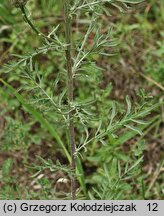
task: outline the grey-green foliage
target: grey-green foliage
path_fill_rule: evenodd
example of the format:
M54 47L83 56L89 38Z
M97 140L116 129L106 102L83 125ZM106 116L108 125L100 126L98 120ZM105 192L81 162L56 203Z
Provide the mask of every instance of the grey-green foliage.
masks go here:
M142 172L143 152L145 148L144 141L142 141L137 143L133 149L132 153L129 152L127 155L123 154L116 144L117 143L111 143L110 145L106 146L100 151L104 153L101 159L97 157L97 159L89 158L93 160L97 163L102 165L98 167L104 167L102 168L98 168L97 173L93 174L89 181L93 185L93 189L89 192L90 198L95 199L109 200L110 199L136 199L136 197L143 199L145 198L145 190L143 180L144 180L144 176ZM139 185L140 189L140 194L139 196L134 191L133 195L131 192L136 185Z
M56 163L55 165L51 159L46 160L41 157L37 156L39 157L37 157L41 163L40 164L40 165L33 164L27 167L29 167L29 168L34 170L35 172L33 176L34 177L41 173L45 170L47 169L51 171L52 172L61 171L66 173L70 175L71 175L71 168L69 166L63 165L59 162L61 161L56 161Z
M116 102L110 101L109 105L107 108L107 116L101 118L102 107L97 110L98 102L98 98L96 94L100 93L97 85L95 85L94 92L89 95L87 99L79 95L71 105L71 109L67 106L66 99L66 93L67 89L63 83L63 82L67 81L65 77L66 71L62 68L55 76L54 80L49 84L46 79L48 79L45 75L46 72L41 70L41 66L37 62L37 56L47 56L51 53L62 53L56 57L58 57L62 63L66 60L63 57L67 45L64 41L62 36L59 31L60 27L59 25L55 26L52 31L46 35L40 32L31 19L26 13L28 13L27 8L24 8L23 13L24 18L41 41L42 45L29 53L22 55L15 55L18 60L11 63L6 66L5 71L9 72L17 70L19 75L26 80L21 87L20 90L26 90L23 97L28 98L28 102L37 109L50 121L57 124L55 129L66 127L68 126L68 116L70 111L74 111L74 121L80 135L76 135L77 144L76 148L77 156L82 153L80 150L89 148L88 145L94 142L102 144L102 150L107 143L106 137L109 136L116 140L118 131L125 129L128 131L133 131L134 135L138 134L142 135L143 126L149 124L143 120L152 110L159 106L159 104L154 105L144 100L142 104L133 109L131 101L127 95L126 100L126 110L121 108ZM109 5L109 16L110 14L110 6L117 8L120 12L124 12L133 4L139 3L142 1L122 0L124 1L114 0L106 0L102 1L96 0L91 1L87 0L82 1L74 1L70 8L70 16L72 16L72 20L75 20L76 14L80 12L82 19L84 16L87 20L86 25L84 25L86 32L84 37L78 37L78 40L73 40L73 57L72 61L73 65L73 74L75 82L81 81L82 79L85 87L85 78L88 82L93 79L93 83L101 80L97 80L97 76L93 76L88 72L96 70L99 74L101 71L96 64L96 60L100 54L109 57L116 53L108 53L109 49L117 47L117 40L114 39L112 33L112 27L105 33L102 34L100 16L105 11L106 13ZM107 180L98 193L98 189L94 189L95 193L100 194L99 198L105 199L104 192L101 190L112 180L108 178L108 173L106 165L104 165L104 170ZM142 156L133 163L130 168L126 168L123 174L129 174L141 161ZM115 169L115 173L111 172L113 176L117 174L119 181L123 179L120 164L119 169ZM104 95L104 100L108 100L109 93L111 90L111 85ZM119 198L115 196L115 191L106 198ZM92 33L94 36L91 44L89 43ZM45 161L43 166L39 167L39 171L45 167ZM65 131L62 131L63 137L66 137ZM31 94L27 96L26 92L30 92ZM74 33L73 38L76 38L76 33ZM90 128L93 128L92 133L90 133ZM63 122L59 126L59 122Z
M109 14L110 16L110 7L112 6L119 10L119 12L124 12L129 9L131 5L139 4L140 3L144 1L142 0L82 0L80 1L76 0L74 5L73 5L71 9L72 13L74 13L78 11L79 10L85 10L95 12L93 13L97 12L97 15L100 15L100 12L101 10L106 12L108 16ZM103 6L105 5L109 6L109 10L108 11L106 7Z
M117 137L117 134L118 130L125 128L129 129L140 135L142 135L142 125L146 125L150 123L142 120L144 118L151 113L152 110L156 109L159 105L160 104L154 104L153 106L152 102L148 102L144 101L144 103L137 107L136 108L138 109L132 109L132 105L130 100L128 96L126 98L127 107L123 114L118 119L117 115L119 111L114 101L109 108L109 112L107 117L106 122L102 122L102 119L99 120L99 123L95 133L94 136L90 137L88 132L86 139L82 141L81 145L77 148L77 154L82 148L86 149L87 145L95 140L99 141L103 143L105 142L103 140L106 135L110 135L114 137L113 138Z
M64 48L66 45L61 41L57 35L56 31L59 29L57 25L47 36L42 34L43 33L38 33L41 38L45 39L45 45L28 54L23 56L17 55L16 57L20 58L20 60L7 66L9 68L5 68L6 73L7 72L19 67L21 71L27 71L25 77L31 81L27 83L30 90L33 88L35 92L34 97L34 101L31 103L36 103L38 102L45 111L48 106L51 111L51 106L49 105L51 102L52 109L56 108L56 111L62 115L67 123L67 119L68 111L66 106L63 106L62 99L66 100L64 99L65 92L65 88L59 97L54 96L54 86L50 89L48 94L46 90L42 85L39 72L34 65L36 65L35 60L35 56L42 54L46 55L48 51L58 51L59 49L64 52ZM101 34L100 26L97 25L97 20L100 14L93 14L86 33L84 38L79 43L75 44L75 47L77 52L73 59L73 71L75 78L85 74L84 70L88 70L89 64L91 68L92 67L96 68L96 64L94 67L94 62L92 62L92 58L90 61L90 56L95 55L93 54L111 55L111 53L106 53L104 49L110 47L114 48L117 44L116 41L112 37L112 30L111 26L106 34ZM74 5L72 5L71 11L72 11L77 10L84 8L89 12L92 8L92 11L96 5L100 7L100 3L102 3L102 7L105 7L104 3L108 3L114 6L121 4L123 8L130 3L139 3L140 1L94 1L75 1ZM87 47L89 37L91 33L95 33L94 42L91 46ZM76 102L72 105L72 109L76 110L77 116L81 119L81 122L84 122L81 117L82 116L79 117L78 109L79 105L78 106ZM26 16L27 21L31 27L31 22L34 30L34 32L36 28L33 24L31 20ZM34 75L30 76L29 71L32 74L36 74L37 79L34 78ZM54 101L57 100L60 99L59 104ZM87 62L87 69L85 66ZM86 111L85 114L89 114ZM42 102L43 108L41 105Z
M114 157L109 166L105 162L103 165L103 170L102 168L98 170L96 174L91 178L92 184L94 184L98 186L96 187L93 186L93 190L89 192L90 198L93 199L110 200L123 199L127 199L127 198L131 199L135 199L135 194L130 194L133 189L133 184L129 184L127 180L132 180L136 178L140 174L141 176L141 170L140 170L142 159L143 161L143 156L142 156L137 159L130 165L127 161L124 168L123 167L117 159L115 158ZM136 179L135 181L135 186L137 182L138 183Z

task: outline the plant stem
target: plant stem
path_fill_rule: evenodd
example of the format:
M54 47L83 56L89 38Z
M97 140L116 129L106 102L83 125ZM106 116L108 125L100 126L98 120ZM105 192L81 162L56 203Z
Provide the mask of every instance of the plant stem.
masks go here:
M64 0L64 5L65 23L65 32L67 48L66 51L67 68L68 84L68 101L70 109L74 99L73 92L74 87L73 78L72 63L71 44L72 46L71 39L71 26L70 7L70 1L72 0ZM76 181L75 177L76 167L76 161L75 150L76 152L75 139L74 125L73 116L73 111L70 111L69 114L69 124L70 142L71 147L72 163L72 170L71 187L72 199L74 200L76 197Z
M35 33L39 36L40 36L45 39L49 41L50 42L52 42L58 45L61 45L60 42L59 42L56 40L55 40L52 38L45 35L37 29L33 23L29 18L27 14L25 6L21 6L20 8L22 12L22 14L26 23L28 23L28 24Z
M20 8L22 12L25 22L27 22L31 28L35 33L39 35L40 33L40 31L36 28L28 17L26 13L26 10L24 6L21 6Z

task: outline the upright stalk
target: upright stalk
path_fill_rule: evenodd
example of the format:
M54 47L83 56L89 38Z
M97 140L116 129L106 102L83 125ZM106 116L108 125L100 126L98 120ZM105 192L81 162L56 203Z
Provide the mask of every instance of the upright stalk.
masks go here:
M74 85L73 80L72 61L72 57L71 50L72 46L71 35L71 23L70 10L70 6L71 0L64 0L64 5L65 23L65 34L67 47L66 50L67 69L68 83L68 101L70 109L71 110L71 105L73 102L74 98L73 93ZM76 151L75 142L74 121L73 118L73 111L71 111L69 113L69 124L70 142L71 147L72 163L72 170L71 187L72 199L75 199L76 197L76 177L75 179L76 164L75 149Z

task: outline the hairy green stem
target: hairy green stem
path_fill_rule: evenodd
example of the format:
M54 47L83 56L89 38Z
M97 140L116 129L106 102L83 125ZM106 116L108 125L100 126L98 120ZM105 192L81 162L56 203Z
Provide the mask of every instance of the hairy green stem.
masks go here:
M49 40L47 41L52 42L58 45L61 45L58 41L53 39L53 38L47 36L38 30L33 23L29 18L27 14L25 6L20 6L20 8L22 12L22 14L24 18L25 22L29 23L28 24L31 28L37 35L42 37L44 39Z
M24 19L29 25L35 33L39 35L40 33L40 31L36 28L28 17L26 13L26 10L24 6L20 6L20 8L22 12Z
M70 8L70 4L71 0L64 0L64 5L65 23L65 32L67 48L66 51L67 67L68 85L68 101L70 109L71 110L71 106L73 102L74 98L73 93L74 86L73 79L72 62L71 45L71 25ZM75 141L75 135L74 126L73 115L73 111L71 111L69 113L69 124L70 142L71 147L72 163L72 170L71 187L72 199L75 199L76 197L76 180L75 176L76 168L76 158L75 154L76 150Z

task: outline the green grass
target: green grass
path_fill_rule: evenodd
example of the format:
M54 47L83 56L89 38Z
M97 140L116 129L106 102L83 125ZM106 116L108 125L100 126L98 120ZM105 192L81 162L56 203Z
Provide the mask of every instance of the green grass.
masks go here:
M164 6L162 1L152 1L147 2L141 9L136 9L130 14L119 14L110 18L104 15L101 26L105 33L109 22L113 27L112 37L117 38L119 42L119 47L109 50L116 54L108 59L106 56L100 57L95 53L89 56L81 69L83 76L77 76L74 107L76 108L76 141L81 149L77 158L77 199L163 199L162 184L163 154L162 150L163 104L158 102L163 101L164 71L163 55L164 51L163 40L164 32L162 28L164 19L163 14ZM51 176L70 179L70 164L71 160L68 131L63 119L52 103L61 107L66 101L66 84L64 50L61 54L58 50L52 50L51 46L47 52L47 45L31 31L28 25L23 21L20 11L5 1L0 2L0 43L1 63L0 74L0 121L5 123L0 125L0 150L3 160L0 164L1 169L0 176L0 199L55 199L59 198L70 199L70 193L57 189L57 180L53 180ZM60 24L58 31L59 38L64 42L64 29L62 9L62 5L60 1L54 4L54 0L48 1L30 1L28 8L32 13L32 17L37 27L47 35L55 25ZM20 181L23 172L13 175L12 171L17 169L16 153L23 159L20 169L26 170L27 181ZM79 26L80 34L74 35L74 42L80 46L81 36L85 34L87 19L81 19ZM34 179L42 190L37 191L29 185ZM95 39L95 30L89 39L88 49L92 44ZM18 66L19 61L27 64L34 68L32 73L28 68L24 68L22 63ZM30 157L32 148L36 153L35 157ZM127 114L129 118L126 123L122 121ZM37 178L40 174L45 174L41 181ZM34 56L35 65L31 64L31 56ZM63 112L67 114L68 108L64 105ZM17 136L10 132L14 129L17 133ZM47 100L47 95L51 97L53 101ZM81 148L81 144L86 142L87 144ZM92 139L96 133L98 138ZM89 133L89 141L85 140ZM7 148L2 148L7 142ZM77 27L73 24L74 32ZM105 131L109 126L109 132ZM59 167L57 161L61 161ZM38 50L39 45L43 48ZM82 125L84 120L86 126ZM5 138L8 133L10 137ZM38 156L43 159L39 161Z

